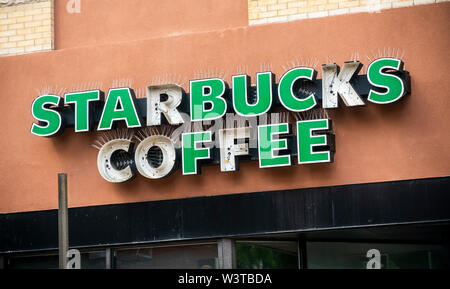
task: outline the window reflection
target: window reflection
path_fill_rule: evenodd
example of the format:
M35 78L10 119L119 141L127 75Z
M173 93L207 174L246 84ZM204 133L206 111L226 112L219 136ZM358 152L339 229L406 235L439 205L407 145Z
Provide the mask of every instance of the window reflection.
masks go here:
M380 261L381 269L439 269L445 267L444 250L443 246L435 245L402 244L365 243L329 242L307 242L307 256L308 268L315 269L366 269L369 259L366 255L370 249L377 249L380 253Z
M8 268L13 269L58 269L59 265L58 256L56 255L36 255L34 256L16 256L8 258Z
M54 254L44 255L20 256L11 256L8 260L8 268L13 269L59 269L59 259L58 255ZM106 254L104 249L100 251L81 252L81 269L106 269Z
M259 242L253 241L240 241L236 242L236 247L237 269L298 269L298 247L297 242L277 242L263 241Z
M214 269L218 267L218 260L217 262L218 253L217 244L207 244L205 245L197 245L166 247L142 248L138 248L118 250L115 251L115 268L120 269Z
M103 251L98 251L81 253L81 269L105 269L106 267L106 254L105 250L101 250Z

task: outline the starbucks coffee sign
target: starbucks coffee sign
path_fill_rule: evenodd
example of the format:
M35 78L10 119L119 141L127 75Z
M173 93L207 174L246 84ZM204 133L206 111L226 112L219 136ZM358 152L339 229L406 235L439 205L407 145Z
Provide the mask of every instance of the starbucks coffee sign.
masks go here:
M296 67L285 72L277 84L274 74L269 71L256 73L256 85L252 87L250 76L244 74L231 76L231 87L221 78L198 79L190 81L189 95L181 87L174 84L147 86L146 98L136 98L133 89L126 87L109 89L106 99L102 90L81 91L66 93L63 97L58 95L42 95L36 98L32 105L32 115L38 121L32 124L31 133L43 137L57 137L68 127L74 127L75 133L103 132L94 146L99 150L97 162L100 175L109 182L125 182L139 174L150 179L160 179L181 168L183 175L199 174L201 165L207 163L218 164L223 172L239 170L239 160L258 160L260 168L266 168L332 162L335 150L332 123L325 110L338 108L341 102L347 106L363 106L369 103L380 105L396 102L410 91L409 73L403 70L403 61L393 58L379 58L369 64L366 75L359 74L363 65L358 61L345 62L341 68L335 64L322 65L322 79L316 79L317 72L312 67Z

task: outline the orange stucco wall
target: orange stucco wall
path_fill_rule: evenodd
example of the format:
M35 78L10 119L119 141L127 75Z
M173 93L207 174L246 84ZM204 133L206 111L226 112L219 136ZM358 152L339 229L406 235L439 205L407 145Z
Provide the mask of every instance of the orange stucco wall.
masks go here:
M445 3L389 10L376 14L357 14L251 27L247 26L153 38L72 48L33 54L0 58L0 79L2 104L0 108L1 129L0 134L0 213L51 209L57 208L57 172L67 172L69 179L69 206L83 206L272 190L445 176L450 176L450 136L448 132L450 101L450 86L448 70L450 40L448 36L450 4ZM182 176L180 171L165 179L154 181L139 176L130 183L111 184L102 179L96 168L97 149L90 147L98 133L76 134L68 128L62 136L50 139L33 136L29 131L32 121L30 107L39 90L46 86L70 87L75 84L99 81L103 83L102 90L107 91L117 78L131 78L135 89L149 85L151 79L168 73L193 80L195 71L217 69L225 73L227 83L240 65L247 65L250 75L255 75L262 63L271 63L278 80L287 62L300 58L316 58L323 64L329 56L339 64L350 59L352 53L359 52L361 61L367 65L371 51L384 47L402 48L405 52L403 59L412 79L412 94L398 103L382 106L371 104L361 108L340 108L330 112L335 128L337 149L334 163L267 169L259 169L257 162L242 163L240 172L220 173L220 166L205 166L201 176ZM67 46L73 41L66 38Z
M66 6L68 1L55 0L55 49L61 49L92 45L129 41L198 32L204 32L247 25L248 20L247 0L234 0L230 1L216 0L172 0L168 1L152 0L81 0L80 13L67 13Z

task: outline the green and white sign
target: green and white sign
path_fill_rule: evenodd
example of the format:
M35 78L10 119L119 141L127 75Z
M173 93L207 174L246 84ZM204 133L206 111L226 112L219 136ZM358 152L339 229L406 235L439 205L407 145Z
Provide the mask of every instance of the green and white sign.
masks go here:
M322 116L305 119L306 113L313 110L337 109L340 105L351 106L364 106L368 103L379 105L389 104L398 101L410 91L409 73L403 70L403 61L393 58L379 58L369 64L366 75L360 75L362 64L358 61L345 62L342 69L335 64L322 64L322 79L316 79L317 72L312 67L295 67L284 73L277 84L273 73L269 71L256 73L256 86L251 85L251 76L244 74L232 76L230 88L224 79L216 78L190 80L189 95L179 86L170 84L147 86L147 98L136 98L133 89L126 87L109 89L106 99L101 89L67 93L63 96L51 95L40 95L32 103L32 115L38 121L32 124L31 133L37 136L50 137L61 135L66 127L74 127L74 133L103 132L112 131L94 145L99 149L98 165L101 176L111 182L123 182L131 179L138 173L149 179L163 178L179 167L184 175L200 174L201 163L219 164L222 172L239 170L239 159L257 160L261 169L267 168L332 162L334 153L334 138L331 119ZM289 113L297 119L289 119L284 113ZM227 127L222 125L226 117Z

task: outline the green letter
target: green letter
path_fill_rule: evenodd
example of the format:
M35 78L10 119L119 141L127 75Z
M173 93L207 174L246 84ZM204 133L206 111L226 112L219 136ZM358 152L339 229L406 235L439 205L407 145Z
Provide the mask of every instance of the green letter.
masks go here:
M59 133L61 129L62 125L62 119L60 113L48 107L50 106L55 106L60 107L62 104L62 98L58 96L54 95L42 95L35 99L32 105L32 114L35 119L41 122L45 122L47 125L42 125L33 123L31 129L31 133L38 136L48 137L53 136Z
M259 168L264 168L286 166L291 166L291 159L290 155L278 155L278 150L282 150L287 149L287 139L278 139L274 140L273 135L277 135L286 133L289 133L289 127L288 123L278 124L264 125L258 126L258 141L259 163Z
M98 128L99 131L103 130L107 130L111 129L114 121L121 120L125 120L128 128L139 127L141 126L141 122L139 116L135 107L135 100L134 96L129 88L117 88L115 89L110 89L107 100L106 100ZM118 104L120 104L120 108L118 108Z
M297 112L306 111L316 106L316 100L313 93L304 99L298 99L294 94L293 90L293 86L296 81L300 79L304 79L313 80L314 76L314 69L306 67L300 67L292 69L285 73L281 79L279 84L278 91L280 101L285 108L292 111Z
M245 117L249 117L256 116L266 113L270 108L272 104L272 90L273 74L270 72L257 73L257 99L255 104L248 104L248 89L250 81L248 75L238 75L232 77L233 89L232 93L233 95L233 103L234 109L237 114Z
M313 134L314 131L326 130L330 129L330 120L326 119L316 119L318 120L297 121L297 137L298 159L298 164L320 163L327 162L331 162L330 151L313 152L314 147L324 146L328 146L327 135L321 135Z
M220 118L226 113L227 107L227 103L222 97L225 91L225 84L223 80L216 78L210 79L196 80L190 81L191 116L191 120L193 121L212 120ZM205 103L211 103L211 109L206 110L204 106Z
M183 175L197 174L197 159L210 159L210 149L206 148L196 149L197 143L206 142L211 142L211 134L212 133L209 131L204 132L182 133L182 171Z
M394 102L400 99L405 93L405 85L401 79L397 76L383 72L385 70L392 69L402 71L403 69L403 64L401 60L392 58L381 58L372 62L369 66L367 72L367 76L368 80L373 86L385 88L387 91L384 93L379 93L371 89L368 96L368 100L374 103L381 104L386 104Z
M74 104L75 122L75 132L86 132L92 130L92 125L93 121L90 117L90 102L92 102L100 100L100 96L101 94L100 90L93 90L95 91L78 92L65 94L65 104Z

